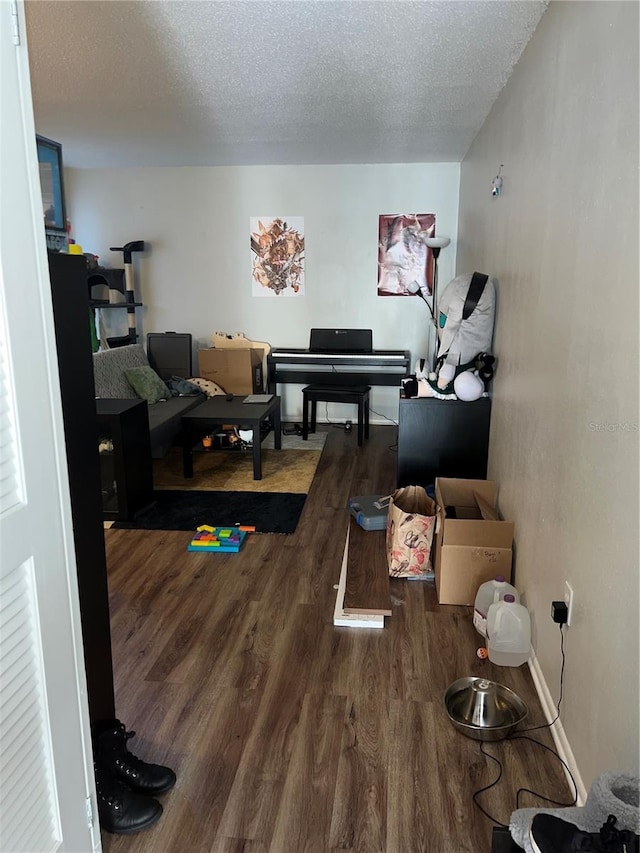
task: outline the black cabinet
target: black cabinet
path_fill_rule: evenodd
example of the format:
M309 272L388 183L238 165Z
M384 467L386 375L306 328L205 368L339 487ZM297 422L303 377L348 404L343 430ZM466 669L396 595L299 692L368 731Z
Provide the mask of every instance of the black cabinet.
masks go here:
M148 413L148 406L145 400L117 399L96 399L96 403L99 440L102 502L103 515L105 519L127 521L133 519L135 515L153 501L153 482Z
M89 712L92 721L115 718L115 711L105 545L102 512L98 441L90 329L90 313L88 293L86 261L83 256L49 253L49 265L68 472L88 696Z
M408 485L428 485L434 483L436 477L449 477L475 479L486 479L491 406L491 399L484 398L471 402L456 400L441 400L434 398L400 398L399 410L397 487Z

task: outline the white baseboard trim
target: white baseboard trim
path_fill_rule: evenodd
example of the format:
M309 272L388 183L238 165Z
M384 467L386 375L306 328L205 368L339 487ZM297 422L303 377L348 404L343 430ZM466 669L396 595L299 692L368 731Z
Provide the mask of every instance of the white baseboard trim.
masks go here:
M583 782L570 745L560 718L550 728L555 745L559 755L571 772L577 789L577 806L583 806L586 800L587 792ZM556 716L556 707L535 654L533 654L528 663L535 687L542 706L543 712L548 723L552 722ZM571 791L573 792L573 783L565 767L563 768Z

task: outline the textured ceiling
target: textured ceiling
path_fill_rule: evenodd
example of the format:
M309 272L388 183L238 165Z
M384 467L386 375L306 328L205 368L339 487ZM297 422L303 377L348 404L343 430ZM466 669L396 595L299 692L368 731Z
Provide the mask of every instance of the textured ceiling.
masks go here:
M25 6L37 132L62 142L66 166L310 164L461 161L535 29L548 3L535 0L460 0L191 0L177 3L172 0L29 0Z

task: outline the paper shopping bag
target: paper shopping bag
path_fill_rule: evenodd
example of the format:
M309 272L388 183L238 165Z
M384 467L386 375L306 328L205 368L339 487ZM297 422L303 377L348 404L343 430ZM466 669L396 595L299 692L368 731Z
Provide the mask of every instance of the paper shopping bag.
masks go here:
M420 578L432 574L431 550L436 519L436 504L426 493L424 488L417 486L408 486L399 489L392 495L389 507L386 532L386 544L389 575L395 577Z

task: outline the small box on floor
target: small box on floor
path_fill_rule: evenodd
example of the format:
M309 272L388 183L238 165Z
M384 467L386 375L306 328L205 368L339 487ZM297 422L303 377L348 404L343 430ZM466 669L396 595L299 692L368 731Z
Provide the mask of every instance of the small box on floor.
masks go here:
M385 530L387 525L389 502L389 498L384 496L358 496L349 498L348 505L351 514L356 520L360 527L368 531L379 530Z
M496 483L488 480L471 480L448 478L435 478L435 493L438 510L435 551L435 578L439 604L473 605L480 584L500 574L509 582L511 577L514 523L500 520L495 508L496 492Z

